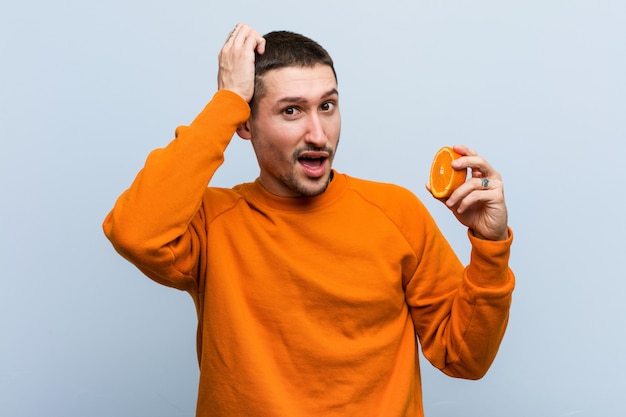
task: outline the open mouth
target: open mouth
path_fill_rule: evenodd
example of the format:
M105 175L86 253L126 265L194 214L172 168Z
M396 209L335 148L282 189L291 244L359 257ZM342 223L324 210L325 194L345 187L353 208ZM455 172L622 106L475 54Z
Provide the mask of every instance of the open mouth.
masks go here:
M326 164L324 163L328 160L329 156L327 152L315 151L303 152L298 158L298 161L304 170L307 175L311 177L317 177L322 176L325 172Z
M308 166L306 167L316 168L322 165L327 158L325 157L314 157L304 156L306 157L302 157L298 158L298 161L303 165Z

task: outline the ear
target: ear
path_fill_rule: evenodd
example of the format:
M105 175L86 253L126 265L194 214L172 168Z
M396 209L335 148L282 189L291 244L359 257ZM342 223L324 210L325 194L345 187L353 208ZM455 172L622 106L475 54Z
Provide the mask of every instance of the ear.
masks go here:
M250 129L249 120L244 123L239 125L236 130L237 135L241 138L245 140L248 140L252 138L252 133Z

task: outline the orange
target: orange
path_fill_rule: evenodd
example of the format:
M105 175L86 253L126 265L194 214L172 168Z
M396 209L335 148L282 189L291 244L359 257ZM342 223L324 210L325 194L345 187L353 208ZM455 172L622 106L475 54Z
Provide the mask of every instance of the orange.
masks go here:
M453 160L457 159L462 156L456 152L449 146L444 146L436 153L431 166L429 182L430 186L430 192L437 198L446 198L457 188L464 183L467 177L467 169L463 170L456 170L452 168L451 164Z

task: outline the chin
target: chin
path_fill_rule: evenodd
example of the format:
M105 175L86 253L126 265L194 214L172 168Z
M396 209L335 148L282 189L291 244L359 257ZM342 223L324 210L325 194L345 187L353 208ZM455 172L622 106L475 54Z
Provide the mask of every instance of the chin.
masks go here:
M314 197L323 194L326 190L330 182L330 175L325 175L315 179L308 178L299 182L291 189L298 194L303 197Z

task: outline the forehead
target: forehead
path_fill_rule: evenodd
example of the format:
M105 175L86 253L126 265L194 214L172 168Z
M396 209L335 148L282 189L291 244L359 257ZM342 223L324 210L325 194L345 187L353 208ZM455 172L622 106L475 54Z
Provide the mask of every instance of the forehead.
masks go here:
M265 89L264 99L272 101L280 100L286 97L300 97L312 100L337 88L337 83L332 68L322 64L311 67L286 67L268 71L263 77L264 91Z

